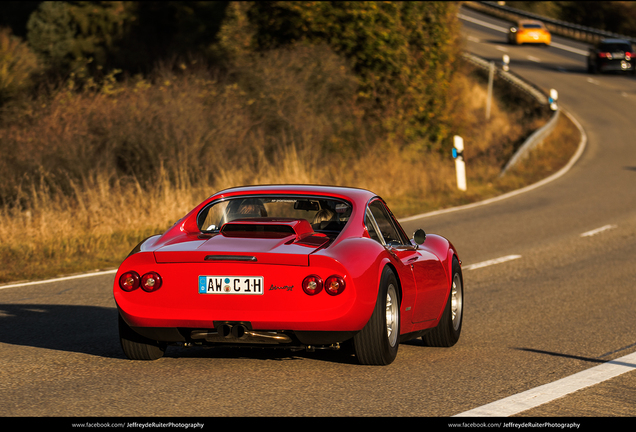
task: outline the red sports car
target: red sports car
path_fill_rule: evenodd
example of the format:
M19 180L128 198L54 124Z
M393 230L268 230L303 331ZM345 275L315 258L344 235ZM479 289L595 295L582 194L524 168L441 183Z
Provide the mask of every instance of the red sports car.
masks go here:
M390 364L397 355L399 342L421 337L429 346L453 346L460 336L463 312L463 287L461 263L452 244L445 238L418 230L411 241L381 198L369 191L354 188L298 185L271 185L232 188L217 193L200 204L162 235L152 236L139 244L119 267L114 284L114 296L119 312L119 331L122 348L128 359L153 360L161 357L169 344L199 345L272 346L294 349L338 348L345 343L352 343L358 361L363 364Z

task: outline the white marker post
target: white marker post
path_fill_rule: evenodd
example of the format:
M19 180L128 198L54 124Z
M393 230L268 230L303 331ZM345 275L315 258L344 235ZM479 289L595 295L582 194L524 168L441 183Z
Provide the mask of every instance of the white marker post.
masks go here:
M558 97L558 93L556 89L551 89L550 91L550 95L549 99L550 107L553 111L556 111L558 107L557 103Z
M463 156L464 146L463 138L459 136L455 135L454 138L453 158L455 159L457 181L457 185L459 190L466 191L467 188L466 177L465 164Z
M503 71L507 72L509 71L510 57L506 54L504 54L502 59L503 63L503 65L502 67Z

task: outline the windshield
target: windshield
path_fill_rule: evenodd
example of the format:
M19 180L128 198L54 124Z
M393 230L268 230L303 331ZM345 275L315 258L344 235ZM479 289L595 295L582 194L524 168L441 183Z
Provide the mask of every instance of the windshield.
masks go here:
M600 51L609 52L630 52L631 50L631 46L626 44L614 43L607 43L605 44L601 44L599 48Z
M525 29L540 29L544 27L540 24L532 24L528 23L526 24L522 24L521 27Z
M296 196L260 196L238 197L214 202L202 209L197 218L198 227L200 231L213 233L218 232L223 225L228 222L241 219L257 220L267 218L280 218L303 219L308 221L316 232L322 232L328 234L337 234L343 229L350 217L352 208L349 202L342 200L331 198Z

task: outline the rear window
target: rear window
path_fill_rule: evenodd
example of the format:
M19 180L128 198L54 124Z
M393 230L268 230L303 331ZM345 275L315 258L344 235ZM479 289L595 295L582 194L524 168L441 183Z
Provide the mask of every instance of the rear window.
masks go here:
M256 220L260 218L281 218L304 219L308 221L316 232L322 232L326 234L337 234L342 230L348 221L352 210L351 204L347 201L331 198L299 196L269 196L260 195L238 197L214 202L202 209L197 218L198 229L202 232L218 232L225 223L236 220Z
M608 44L600 44L599 49L600 51L607 52L631 52L631 46L627 44L622 44L610 43Z
M521 27L525 29L539 29L543 28L543 26L539 24L522 24Z

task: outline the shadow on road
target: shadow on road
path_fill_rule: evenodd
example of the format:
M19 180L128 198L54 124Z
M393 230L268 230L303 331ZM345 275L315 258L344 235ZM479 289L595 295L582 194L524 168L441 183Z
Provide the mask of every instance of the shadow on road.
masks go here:
M561 357L569 358L594 363L601 364L606 363L609 361L599 358L593 358L574 355L542 350L527 348L513 348L517 350L547 355ZM621 362L614 361L615 364L636 368L636 364Z
M0 343L10 344L92 355L105 358L126 359L120 347L117 325L117 310L113 308L77 305L7 304L0 304ZM240 348L219 346L209 349L199 347L187 348L176 346L169 346L164 357L181 358L215 358L234 359L243 358L269 360L299 360L304 358L336 363L353 364L358 363L350 346L345 346L338 351L326 350L318 350L314 352L294 351L287 349L263 348Z
M117 310L112 308L89 306L59 305L25 304L0 304L0 342L10 344L88 354L98 356L116 358L125 358L119 345L117 330Z

